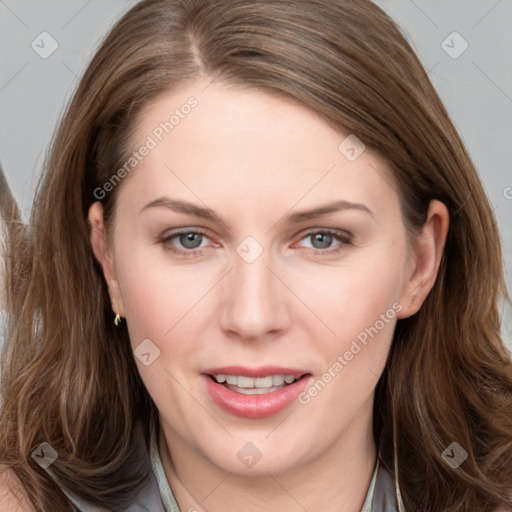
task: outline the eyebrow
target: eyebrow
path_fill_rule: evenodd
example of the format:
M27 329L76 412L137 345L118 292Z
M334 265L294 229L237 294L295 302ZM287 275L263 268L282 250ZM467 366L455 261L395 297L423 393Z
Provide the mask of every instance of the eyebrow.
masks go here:
M359 203L355 203L343 200L340 200L307 210L300 211L291 213L285 216L279 223L298 223L340 211L349 210L354 210L366 213L373 217L374 213L366 206ZM143 207L141 213L148 209L156 207L162 207L167 208L178 213L193 215L207 220L225 223L212 209L199 206L184 200L173 199L169 197L161 197L152 201Z
M309 210L305 210L292 213L286 216L281 222L286 223L298 223L340 211L349 210L354 210L364 212L372 216L374 216L373 212L366 206L359 203L355 203L343 200L339 200L334 202L319 206Z
M208 220L222 222L219 216L217 215L210 208L201 207L187 201L174 199L167 197L160 197L142 207L141 213L151 208L158 207L162 207L167 208L178 213L193 215Z

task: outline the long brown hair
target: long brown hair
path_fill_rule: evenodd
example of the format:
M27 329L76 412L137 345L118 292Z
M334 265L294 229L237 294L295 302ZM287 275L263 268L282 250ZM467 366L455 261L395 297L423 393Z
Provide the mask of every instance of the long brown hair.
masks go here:
M501 338L497 301L506 296L497 226L479 178L465 148L417 57L391 19L369 0L146 0L135 6L111 30L86 71L55 136L34 203L30 224L11 223L6 268L8 322L2 372L3 403L0 419L0 461L18 475L37 510L73 510L72 505L50 477L31 458L32 451L45 441L59 453L51 471L69 490L99 506L120 511L130 495L148 476L138 465L133 448L140 422L147 440L150 422L158 414L137 372L125 326L115 329L106 285L90 248L87 208L97 200L94 193L126 162L134 129L141 110L162 93L199 76L262 89L295 98L338 129L351 132L387 159L397 178L405 223L412 232L424 223L429 202L434 198L446 203L450 213L450 228L437 282L417 315L398 322L389 359L375 395L374 434L392 472L393 437L396 443L399 482L407 511L457 512L494 511L499 505L512 507L512 361ZM455 441L469 454L456 470L449 466L441 453ZM120 184L102 198L107 223L111 218Z

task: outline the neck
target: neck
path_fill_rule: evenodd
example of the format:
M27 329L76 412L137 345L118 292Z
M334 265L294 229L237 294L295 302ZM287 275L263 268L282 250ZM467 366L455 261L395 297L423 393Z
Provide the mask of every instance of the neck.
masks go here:
M348 512L360 512L365 499L375 466L376 458L376 449L372 433L371 413L363 429L360 421L353 421L331 447L315 458L284 472L277 474L266 473L255 476L240 475L224 470L207 459L191 445L182 441L170 427L162 422L160 436L160 452L165 473L180 510L188 512L223 512L227 510L270 512L277 510L304 512L304 510Z

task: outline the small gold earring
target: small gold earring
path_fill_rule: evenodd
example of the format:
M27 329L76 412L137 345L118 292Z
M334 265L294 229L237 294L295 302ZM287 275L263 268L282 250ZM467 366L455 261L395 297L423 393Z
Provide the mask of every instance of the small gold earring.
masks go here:
M115 325L118 326L121 320L121 318L119 314L116 314L114 321Z

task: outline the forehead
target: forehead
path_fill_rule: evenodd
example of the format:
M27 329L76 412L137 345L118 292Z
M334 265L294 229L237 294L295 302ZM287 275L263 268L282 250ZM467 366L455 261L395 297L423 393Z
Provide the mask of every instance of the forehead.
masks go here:
M187 195L208 198L216 196L227 208L237 200L261 208L261 201L279 200L291 208L293 201L301 200L303 206L319 198L370 201L377 204L396 198L391 171L383 158L366 148L350 133L335 130L320 117L297 101L260 90L237 87L219 83L204 84L198 81L187 84L163 95L148 105L138 120L133 145L134 151L144 146L150 146L133 174L133 186L140 195L179 190Z

